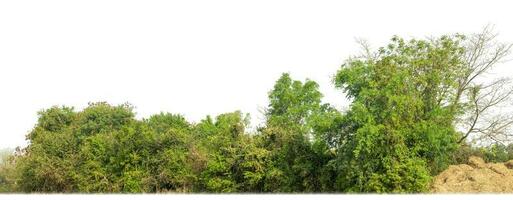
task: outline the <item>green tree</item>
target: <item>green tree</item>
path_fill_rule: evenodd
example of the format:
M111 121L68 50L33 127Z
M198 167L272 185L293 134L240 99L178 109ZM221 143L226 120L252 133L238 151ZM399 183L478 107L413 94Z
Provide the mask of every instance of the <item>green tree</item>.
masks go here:
M77 116L73 109L68 107L54 107L39 112L38 124L27 136L30 142L29 146L22 150L22 155L16 159L16 170L19 175L16 180L17 184L17 190L28 192L69 192L76 191L76 172L73 170L76 164L78 142L72 130L72 124Z
M327 105L321 105L322 94L318 90L318 84L313 81L308 80L304 83L291 79L289 74L283 74L276 83L273 89L269 94L269 106L266 112L266 125L262 129L258 139L260 140L259 144L270 152L271 163L267 168L268 172L265 178L264 190L275 192L317 192L331 187L325 186L320 182L321 173L330 174L325 170L325 166L330 159L331 154L329 147L323 139L324 135L316 131L331 125L323 117L328 116L325 112L331 108Z
M343 89L353 101L349 110L344 117L344 130L338 151L338 163L340 171L337 183L339 189L352 192L420 192L426 189L430 180L430 174L435 174L448 165L451 153L456 149L456 141L458 136L453 124L456 113L451 108L455 97L449 94L457 88L456 78L464 65L461 59L464 49L459 43L464 37L457 36L444 36L431 40L413 40L407 41L395 36L388 46L380 49L376 54L349 59L338 72L335 78L336 86Z
M193 167L194 163L202 160L193 158L194 142L192 133L193 129L192 125L186 121L184 117L180 115L175 115L168 113L162 113L160 114L151 116L148 120L144 120L153 133L152 138L147 145L149 152L147 165L152 175L151 182L152 192L164 192L168 191L175 192L190 192L194 190L194 185L198 175L194 173Z
M265 154L261 152L253 145L251 137L244 132L249 122L249 116L244 117L238 110L237 112L222 114L216 117L215 121L208 117L196 126L196 134L198 143L202 151L206 153L207 160L204 168L200 173L200 187L206 191L211 192L223 192L254 191L263 172L262 164L261 163Z

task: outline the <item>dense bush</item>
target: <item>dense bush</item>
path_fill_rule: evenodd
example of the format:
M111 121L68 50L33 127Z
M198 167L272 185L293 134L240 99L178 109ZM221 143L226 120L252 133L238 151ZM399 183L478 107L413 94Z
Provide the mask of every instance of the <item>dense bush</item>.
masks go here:
M395 36L389 46L380 49L374 57L350 59L337 74L335 78L336 85L344 90L353 101L350 109L344 117L344 145L340 146L338 158L341 171L337 179L338 189L354 192L418 192L426 189L430 180L430 174L435 174L448 165L449 154L456 149L457 132L452 122L454 114L451 110L451 106L443 103L452 101L450 96L443 96L442 90L452 90L456 86L454 78L461 65L460 57L462 50L456 37L442 37L431 42L420 40L405 41Z
M468 78L473 72L464 59L469 49L464 46L465 36L455 35L423 40L405 40L395 36L387 46L375 52L368 50L366 55L349 59L334 76L335 87L343 90L351 102L348 111L341 112L328 104L323 104L318 84L310 80L302 82L291 78L289 74L283 74L268 95L269 104L265 112L265 123L255 131L248 131L249 116L237 111L206 118L197 123L190 122L178 114L160 113L141 120L136 119L131 105L125 104L114 106L104 102L92 103L81 112L69 107L53 107L39 112L38 122L27 137L30 144L2 161L0 168L0 192L84 192L88 193L201 192L225 193L244 192L355 192L401 193L422 192L427 190L432 177L452 164L465 163L470 155L479 155L489 162L502 162L513 159L513 145L496 144L486 147L473 147L466 145L465 140L475 129L479 108L479 85L472 85ZM471 129L465 133L458 131L457 123L470 113Z

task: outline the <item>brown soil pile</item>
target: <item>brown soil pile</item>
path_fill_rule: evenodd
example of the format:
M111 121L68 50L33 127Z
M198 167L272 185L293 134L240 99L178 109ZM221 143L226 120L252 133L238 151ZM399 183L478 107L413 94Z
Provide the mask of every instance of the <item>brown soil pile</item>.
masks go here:
M434 178L434 181L432 187L432 192L439 193L513 193L513 160L503 163L485 163L480 157L470 157L468 163L469 164L453 165Z

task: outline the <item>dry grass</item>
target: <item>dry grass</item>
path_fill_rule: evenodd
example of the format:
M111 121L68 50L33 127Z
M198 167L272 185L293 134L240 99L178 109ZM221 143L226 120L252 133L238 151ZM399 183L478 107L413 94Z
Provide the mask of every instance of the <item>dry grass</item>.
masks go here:
M438 175L434 179L431 191L435 193L513 193L513 160L503 163L485 163L480 157L470 157L467 164L455 165L450 166L449 168Z

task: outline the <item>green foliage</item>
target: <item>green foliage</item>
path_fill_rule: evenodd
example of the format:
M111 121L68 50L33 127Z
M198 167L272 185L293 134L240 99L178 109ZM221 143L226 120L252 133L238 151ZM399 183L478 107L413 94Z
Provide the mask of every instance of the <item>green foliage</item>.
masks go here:
M262 133L259 137L259 144L269 152L271 161L267 167L268 172L264 178L264 190L271 192L318 192L322 190L328 190L329 186L329 178L324 180L327 182L322 183L319 177L326 176L326 165L332 155L329 150L329 145L322 139L330 128L333 119L327 117L333 117L328 111L334 111L327 105L321 105L321 99L322 95L318 90L318 86L315 82L308 80L303 83L299 81L292 80L288 74L283 74L269 94L269 99L270 103L266 114L267 118L267 122L266 127L262 128Z
M64 107L53 107L49 109L39 112L40 117L36 126L28 135L28 139L32 142L28 147L24 149L24 156L19 157L16 161L16 169L19 175L16 181L18 190L28 192L32 191L37 192L44 192L61 191L70 192L76 190L75 186L76 180L74 168L76 164L78 141L74 136L73 127L73 122L77 117L72 108Z
M500 143L496 143L489 146L475 147L470 146L466 144L459 147L456 152L452 155L451 164L463 164L467 163L469 156L475 156L483 158L485 162L505 162L513 159L513 144L505 145Z
M344 130L338 154L339 173L337 184L339 189L354 192L418 192L426 190L430 179L430 174L435 174L448 165L450 153L456 149L457 133L452 123L455 115L449 104L453 97L444 95L456 87L455 78L462 65L461 56L463 50L459 44L460 37L444 36L430 41L418 40L405 41L395 36L386 48L380 48L376 57L350 59L336 75L335 84L344 90L353 101L350 109L344 117Z
M79 124L79 128L77 134L79 134L79 137L88 136L93 134L97 134L103 132L107 132L120 129L125 125L133 121L135 116L130 105L126 104L118 106L111 106L104 102L98 103L93 103L87 108L82 111L78 115L77 123Z
M173 191L190 191L195 177L188 156L191 139L192 127L182 116L162 113L151 117L147 120L137 121L130 105L112 106L103 102L91 104L81 112L74 112L72 108L62 107L55 107L40 112L40 117L37 125L29 135L31 143L16 160L16 167L19 172L17 190L27 192L146 192Z
M79 113L68 107L54 107L40 112L38 123L29 135L30 144L16 158L14 175L18 184L13 190L27 192L125 192L129 193L148 192L307 192L334 191L332 180L335 175L334 164L327 165L334 157L333 147L324 140L337 133L337 123L341 118L341 114L328 105L321 105L321 95L315 82L308 80L304 83L292 80L288 74L284 74L269 95L270 101L266 125L255 133L247 133L246 129L249 124L249 116L238 111L219 115L214 118L208 117L197 124L188 123L183 116L167 113L161 113L142 120L136 120L131 106L127 104L112 106L103 102L91 104Z
M268 95L269 104L265 112L265 123L255 131L248 132L249 116L237 111L206 118L197 123L188 122L181 114L160 113L141 120L136 119L131 104L114 106L104 102L92 103L80 112L68 107L53 107L39 112L38 122L27 136L30 145L16 151L15 155L3 153L0 164L0 192L121 193L199 192L220 193L251 192L357 192L402 193L425 192L429 185L432 177L451 164L465 163L470 155L479 155L489 162L502 162L513 159L513 145L496 144L486 147L457 146L459 134L454 126L455 122L469 106L458 101L462 94L458 84L466 65L462 60L465 50L462 46L463 36L455 35L423 40L406 40L393 36L390 44L369 55L349 59L335 75L333 84L345 92L352 102L347 111L342 112L321 101L323 97L316 82L309 80L302 81L294 80L286 73L279 78Z
M217 116L215 122L209 117L197 125L198 136L203 136L196 139L202 144L205 152L209 152L206 156L206 165L204 169L200 174L200 190L210 192L236 192L240 191L253 192L258 192L260 183L265 173L264 169L266 157L268 153L263 149L257 147L253 142L253 138L245 133L245 129L248 124L249 120L248 116L244 117L239 111L231 113L228 113Z

